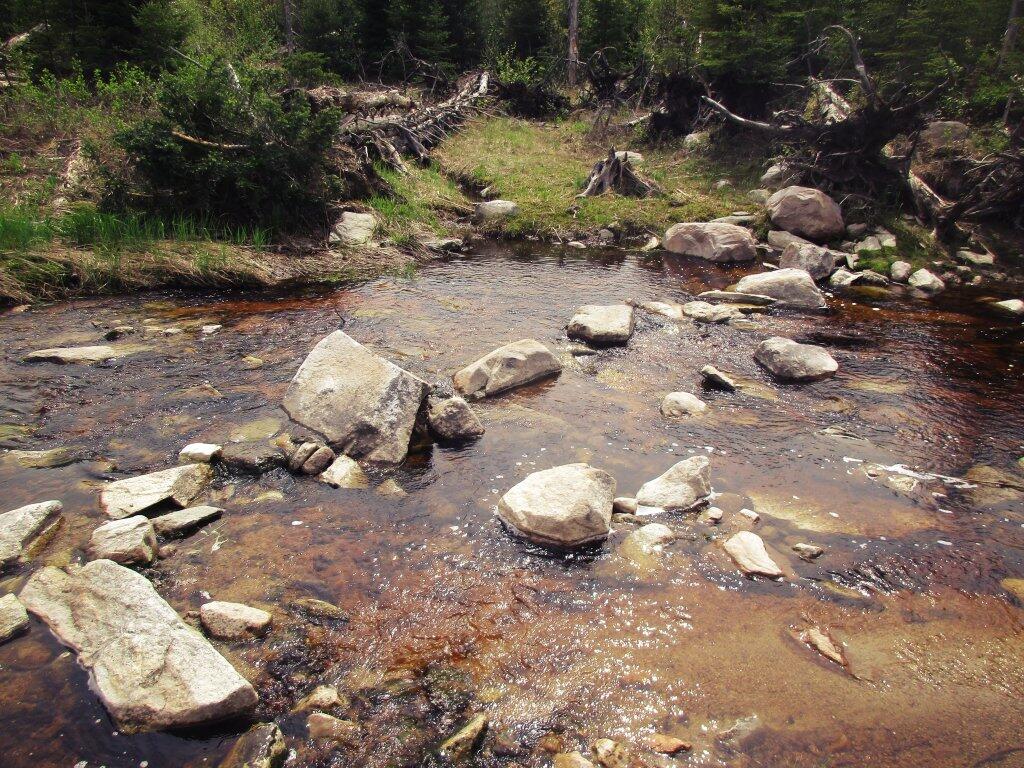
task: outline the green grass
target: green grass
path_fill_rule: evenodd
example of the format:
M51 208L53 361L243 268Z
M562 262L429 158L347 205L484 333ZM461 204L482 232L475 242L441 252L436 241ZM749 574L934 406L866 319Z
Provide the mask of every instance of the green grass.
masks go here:
M662 233L671 224L683 221L703 221L753 206L744 193L755 185L762 166L760 158L683 152L679 147L650 148L634 147L624 138L595 139L589 136L590 123L579 120L541 124L506 118L492 118L470 124L441 146L438 155L445 169L491 189L497 196L517 202L521 214L499 226L508 235L567 235L593 232L614 222L628 232ZM639 149L646 159L637 169L664 189L665 196L643 199L609 195L593 198L576 198L594 163L606 154L612 144L617 149ZM733 186L715 190L714 183L725 177Z
M379 215L382 232L397 246L412 246L422 237L450 235L453 230L452 222L455 218L469 214L472 210L472 206L455 184L433 166L424 168L410 165L407 173L403 174L382 166L377 166L377 171L394 191L393 195L379 195L371 197L364 202Z

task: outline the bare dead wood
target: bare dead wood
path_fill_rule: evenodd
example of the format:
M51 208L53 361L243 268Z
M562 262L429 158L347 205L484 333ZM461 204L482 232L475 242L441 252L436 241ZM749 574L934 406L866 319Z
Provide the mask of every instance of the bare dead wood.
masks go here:
M594 166L582 192L576 197L592 197L612 192L627 196L644 198L659 195L661 191L654 182L644 179L633 169L626 153L617 153L613 146L607 157L597 162Z
M245 144L235 144L215 142L192 136L176 130L169 131L173 137L185 142L208 149L212 149L224 151L236 151L248 149L250 147Z

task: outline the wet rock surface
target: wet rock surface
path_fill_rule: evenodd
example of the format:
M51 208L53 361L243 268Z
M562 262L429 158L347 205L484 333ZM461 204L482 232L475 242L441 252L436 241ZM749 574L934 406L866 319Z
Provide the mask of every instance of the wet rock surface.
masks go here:
M0 514L0 572L17 561L27 559L31 556L34 546L43 543L49 533L60 523L63 506L61 502L53 500L28 505Z
M561 373L562 364L543 344L531 339L524 339L501 347L454 374L453 380L456 390L464 395L490 396Z
M152 523L144 515L106 521L94 531L90 540L89 550L93 558L110 560L125 565L148 565L155 559L157 547L156 534Z
M768 296L776 300L778 305L799 308L817 309L825 306L825 300L810 274L801 269L787 268L743 277L734 287L737 292Z
M838 369L838 364L823 347L800 343L780 337L774 337L761 342L755 353L755 359L781 381L803 382L816 381L834 375Z
M15 595L7 594L0 597L0 645L26 631L29 626L29 617L24 607Z
M181 506L186 506L199 495L211 477L211 470L206 464L189 464L113 482L105 486L100 495L100 506L108 517L115 519L125 518L166 501L171 501Z
M617 305L585 305L579 308L567 326L568 337L597 345L610 345L625 344L633 334L634 326L633 307L623 304Z

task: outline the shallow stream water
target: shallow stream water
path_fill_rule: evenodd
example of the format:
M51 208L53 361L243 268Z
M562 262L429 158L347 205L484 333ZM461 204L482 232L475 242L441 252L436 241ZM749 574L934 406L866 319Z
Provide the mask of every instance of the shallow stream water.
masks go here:
M408 495L336 489L277 470L258 478L220 470L205 500L227 509L223 519L185 540L145 573L182 615L211 598L248 603L274 612L275 628L266 639L217 646L256 687L262 698L255 719L279 722L294 753L289 765L417 766L472 713L485 712L491 724L478 765L548 766L551 748L585 751L600 736L623 741L648 765L855 766L1024 766L1024 607L1011 579L1024 579L1024 342L1021 323L998 318L979 300L1000 286L920 300L894 292L835 296L821 315L778 311L753 315L750 329L672 321L638 311L637 331L628 346L574 358L563 327L580 304L686 299L703 290L727 287L745 272L674 256L501 244L424 267L412 278L386 278L343 289L281 295L168 294L67 302L0 317L0 434L9 448L72 446L83 459L59 468L29 469L5 456L0 463L3 510L55 497L64 501L65 523L34 564L81 562L91 532L103 519L96 496L105 481L170 467L185 443L260 440L289 428L280 404L287 383L316 341L337 328L426 380L441 380L497 346L531 336L557 351L566 366L560 377L474 404L488 432L472 444L416 451L400 468L373 476L397 481ZM215 766L248 722L188 733L120 734L89 687L86 675L40 622L34 619L29 634L0 646L0 765L10 766ZM620 546L635 524L619 520L606 544L575 556L556 557L509 535L493 514L498 497L532 471L581 460L612 473L622 496L694 453L708 455L723 522L715 527L696 514L658 516L679 535L662 553L643 557ZM837 377L809 385L776 384L752 361L754 347L770 334L823 343L841 364ZM306 742L303 716L288 714L296 701L321 682L339 685L364 733L358 745L333 750ZM20 363L35 348L103 343L103 329L125 323L141 330L119 342L142 346L135 354L99 367ZM787 575L778 581L744 579L721 547L725 538L743 528L757 531ZM700 420L667 420L658 412L662 396L677 389L697 393L711 406ZM290 611L289 602L302 596L329 600L350 614L348 623L318 624ZM850 659L845 670L793 638L810 625L829 629ZM644 751L641 740L656 730L693 742L692 750L673 759ZM737 375L736 394L702 389L699 371L708 362ZM806 563L790 549L798 541L824 546L824 556ZM0 593L19 590L30 569L0 578ZM140 333L144 326L182 328L181 334ZM225 326L213 337L197 331L206 322ZM738 512L757 509L757 524Z

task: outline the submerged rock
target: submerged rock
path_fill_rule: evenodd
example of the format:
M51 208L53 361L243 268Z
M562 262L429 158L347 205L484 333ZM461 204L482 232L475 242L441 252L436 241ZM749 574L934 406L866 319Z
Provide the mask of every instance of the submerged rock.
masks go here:
M155 531L158 535L168 538L183 536L208 523L219 518L225 511L221 508L210 506L196 506L175 511L153 518L152 523Z
M650 523L630 533L623 542L623 549L627 551L633 550L637 553L648 555L660 550L664 545L672 542L675 538L674 532L664 524L658 523Z
M315 741L328 741L353 746L357 744L361 736L361 730L358 724L349 720L345 720L320 712L312 712L307 719L307 726L309 737Z
M313 711L321 711L325 712L348 705L348 700L340 695L336 687L328 685L319 685L293 707L292 712Z
M709 386L731 392L736 390L737 386L733 379L712 365L705 365L700 372L705 384Z
M663 399L660 410L663 416L671 418L702 415L708 410L708 406L699 398L687 392L671 392Z
M156 557L157 544L155 530L150 520L141 515L107 521L93 532L90 542L90 552L94 558L110 560L125 565L141 564L146 565L152 563Z
M59 447L51 449L37 451L23 450L11 450L6 454L6 458L13 460L23 467L30 468L55 468L65 466L82 460L84 452L70 447Z
M825 193L813 188L797 186L790 186L778 191L769 198L767 206L773 224L787 231L817 242L823 242L839 237L845 233L845 226L840 206Z
M63 506L60 501L53 500L24 506L0 515L0 572L15 561L28 559L37 547L45 544L60 523Z
M594 768L594 764L579 752L576 751L572 752L563 752L555 754L553 758L553 768Z
M200 606L200 618L203 626L211 637L223 640L237 640L252 637L261 637L269 632L272 624L272 615L267 611L238 603L218 601L211 601Z
M283 736L278 726L273 723L259 723L250 728L247 732L237 739L229 753L219 764L219 768L281 768L288 754Z
M690 301L682 306L683 313L697 322L718 323L723 323L744 317L743 313L735 307L727 304L713 304L703 301Z
M468 757L479 743L489 724L486 716L479 713L457 732L441 744L439 752L448 759L455 761Z
M188 464L165 470L112 482L103 489L100 496L100 506L108 516L114 519L125 518L162 502L170 500L183 507L187 505L202 492L212 475L212 469L207 464Z
M700 293L697 298L703 300L711 302L720 302L737 303L760 306L769 306L775 303L775 299L771 297L733 291L712 290Z
M464 395L491 396L560 373L563 368L557 357L541 343L531 339L525 339L502 346L456 373L452 380L457 391Z
M800 308L821 308L825 306L825 300L810 274L804 270L788 268L745 276L734 286L737 292L769 296L777 300L777 305Z
M630 754L621 743L605 738L595 740L592 746L592 753L598 764L604 768L628 768L631 762Z
M721 222L709 222L705 223L678 223L668 229L663 239L663 247L670 252L696 257L719 263L751 261L757 256L756 242L750 230L737 224Z
M777 378L785 381L802 382L816 381L834 375L838 368L838 364L824 348L815 345L803 344L781 337L772 337L762 342L755 351L754 358Z
M497 514L506 524L532 541L545 545L559 547L576 547L604 539L609 533L616 482L608 473L580 463L560 466L531 474L504 494L498 503Z
M427 401L427 422L432 434L440 441L453 441L470 439L484 434L485 429L480 421L468 403L461 397L442 398L430 396Z
M406 456L419 407L430 388L426 382L372 352L341 331L335 331L320 341L305 359L289 385L284 400L283 407L293 420L324 436L339 453L378 462L399 463Z
M28 629L29 625L28 615L24 607L14 594L7 594L0 597L0 644L4 643Z
M842 648L831 636L828 631L817 627L810 627L799 633L798 640L815 650L827 659L845 668L848 663Z
M1011 299L993 302L992 307L1002 314L1012 317L1017 317L1024 316L1024 300L1016 299Z
M729 538L725 543L724 548L741 570L748 575L761 575L773 578L782 576L783 572L775 562L770 557L760 536L750 531L740 531Z
M354 489L368 488L370 483L369 478L354 460L347 456L341 455L319 476L322 481L334 487Z
M23 358L24 362L50 362L62 364L94 364L129 355L138 350L127 347L121 349L107 345L41 349L30 353Z
M230 443L223 448L222 459L224 465L235 471L253 474L262 474L285 463L278 446L264 440L248 440L242 442Z
M655 752L668 755L675 755L681 752L689 751L692 747L691 743L675 737L655 732L645 737L645 743L648 748Z
M792 550L798 554L802 559L809 561L813 560L819 557L824 553L824 549L817 545L805 543L798 543L792 546Z
M19 595L28 610L45 621L61 641L77 653L79 662L91 675L91 685L121 729L146 730L194 726L250 713L257 703L256 691L198 632L186 625L143 576L108 560L95 560L82 567L44 568L34 574Z
M625 304L616 305L586 305L579 307L567 326L567 333L570 338L581 340L598 345L608 345L625 344L633 334L634 326L634 308Z
M694 456L676 464L659 477L645 483L640 489L636 497L639 506L663 509L667 511L686 511L705 501L711 492L709 467L711 462L705 456Z
M681 305L673 303L657 301L640 303L640 308L650 313L660 315L667 318L678 321L684 318L683 310Z

